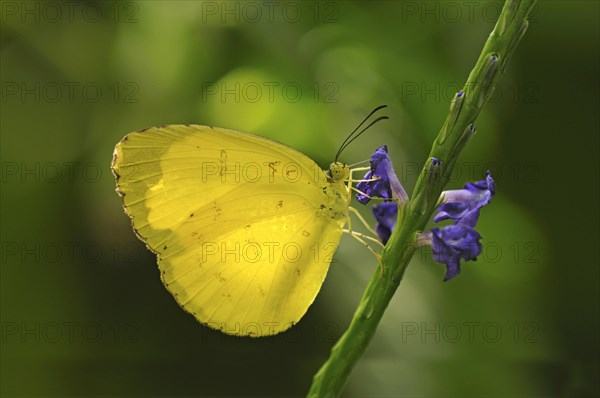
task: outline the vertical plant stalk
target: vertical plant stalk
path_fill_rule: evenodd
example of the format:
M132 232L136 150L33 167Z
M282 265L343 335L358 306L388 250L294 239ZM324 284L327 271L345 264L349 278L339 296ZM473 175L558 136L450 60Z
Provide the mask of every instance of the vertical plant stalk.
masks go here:
M360 302L349 327L332 349L329 358L315 375L308 397L335 397L340 394L355 364L364 353L388 304L393 296L414 253L416 236L422 231L435 209L439 196L447 183L460 152L475 130L474 124L482 108L493 93L497 79L503 72L528 26L527 18L537 0L507 0L496 24L485 44L477 61L462 91L457 94L451 104L449 113L432 147L428 159L421 172L409 204L399 211L398 225L382 253L383 277L378 267L373 274Z

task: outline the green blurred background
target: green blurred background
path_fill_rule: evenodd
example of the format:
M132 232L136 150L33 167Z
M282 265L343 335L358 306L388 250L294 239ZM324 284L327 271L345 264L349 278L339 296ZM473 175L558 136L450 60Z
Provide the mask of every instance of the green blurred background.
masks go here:
M306 394L313 375L348 324L375 265L370 253L345 236L319 295L299 325L279 336L254 340L225 336L204 327L180 309L161 283L155 259L135 237L115 191L109 167L115 143L130 131L170 123L208 124L261 134L297 148L326 168L346 134L376 105L387 104L390 120L379 124L349 147L342 160L349 163L365 160L378 145L387 144L397 172L409 193L414 186L418 172L445 117L450 98L466 79L503 3L497 1L245 2L1 2L1 101L0 116L2 171L1 212L1 396L296 396ZM424 249L416 255L367 352L353 372L343 396L414 397L483 396L599 396L598 143L599 2L595 1L541 1L533 12L529 30L499 84L496 95L480 115L478 131L462 155L449 189L483 177L489 167L497 179L498 193L479 221L485 249L477 262L466 264L460 277L443 284L444 269ZM367 208L360 209L372 221Z

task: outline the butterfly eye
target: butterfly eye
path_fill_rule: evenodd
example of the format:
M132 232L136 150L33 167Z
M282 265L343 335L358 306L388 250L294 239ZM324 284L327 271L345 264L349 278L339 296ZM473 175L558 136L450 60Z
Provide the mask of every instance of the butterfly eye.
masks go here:
M330 175L333 182L341 181L347 179L349 175L349 170L348 166L340 162L335 162L330 165L329 171L329 175Z

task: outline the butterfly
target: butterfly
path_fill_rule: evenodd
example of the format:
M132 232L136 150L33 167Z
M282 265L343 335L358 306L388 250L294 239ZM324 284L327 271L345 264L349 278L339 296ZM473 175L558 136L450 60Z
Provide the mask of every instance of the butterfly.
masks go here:
M321 287L349 216L352 184L350 167L336 160L340 153L352 140L348 137L327 170L323 170L309 157L286 145L257 135L203 125L168 125L129 133L115 146L111 168L116 179L117 190L137 236L156 254L162 281L181 307L203 324L231 335L257 337L277 334L289 328L300 320L314 300Z

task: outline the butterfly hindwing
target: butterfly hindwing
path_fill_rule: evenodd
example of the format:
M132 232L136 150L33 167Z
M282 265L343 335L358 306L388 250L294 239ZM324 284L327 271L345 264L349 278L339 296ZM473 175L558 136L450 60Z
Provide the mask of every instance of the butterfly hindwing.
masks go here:
M327 175L310 158L282 144L254 135L204 126L173 125L129 134L116 146L113 166L123 203L137 233L157 255L163 282L181 305L201 322L230 334L261 336L281 332L299 320L313 301L326 275L332 255L339 242L344 217L331 217L331 197L341 196L328 180Z

